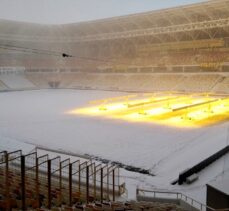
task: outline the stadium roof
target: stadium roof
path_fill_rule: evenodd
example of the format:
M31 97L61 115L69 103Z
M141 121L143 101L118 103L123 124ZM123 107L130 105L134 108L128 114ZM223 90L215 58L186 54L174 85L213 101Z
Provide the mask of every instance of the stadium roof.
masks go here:
M197 38L191 32L200 31L207 38L214 38L216 28L220 28L220 33L224 36L228 36L229 16L229 0L212 0L212 1L166 9L132 15L104 19L100 20L77 23L73 24L51 25L46 25L20 22L3 20L0 20L0 26L1 30L0 35L1 40L29 41L34 42L40 41L55 42L83 42L107 40L133 38L147 36L153 36L159 39L161 35L169 34L170 36L174 33L183 33L184 36L188 36L193 40Z

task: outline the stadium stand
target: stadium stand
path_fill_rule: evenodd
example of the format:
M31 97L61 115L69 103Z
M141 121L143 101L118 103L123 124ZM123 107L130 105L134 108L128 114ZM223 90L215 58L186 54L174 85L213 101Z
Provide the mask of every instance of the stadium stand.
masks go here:
M228 93L229 91L227 85L227 78L225 74L208 73L184 73L180 74L176 73L149 73L151 74L143 73L125 73L121 74L107 73L108 74L100 73L97 74L93 73L84 73L26 73L26 78L29 80L39 88L70 88L112 90L139 91L166 91L201 92L221 92ZM56 87L51 87L49 82L57 82L60 84Z
M0 194L0 209L16 208L25 210L25 208L32 208L45 207L50 209L54 206L59 206L63 204L71 206L77 202L88 203L97 200L101 202L110 200L115 201L115 198L122 194L124 191L124 184L120 184L119 177L119 171L118 167L93 163L89 161L83 161L77 160L70 163L70 159L61 160L59 156L50 159L48 154L38 156L36 151L26 155L23 155L21 150L12 152L0 151L0 179L1 183Z
M205 75L194 75L186 76L184 80L174 89L180 91L184 91L203 92L208 92L212 91L213 87L215 86L217 82L221 80L222 77L218 75L212 75L209 74Z
M229 67L229 57L228 0L214 0L191 5L143 13L81 23L67 24L56 26L0 20L2 46L7 42L7 49L2 49L0 56L1 66L18 66L22 65L25 69L26 79L20 76L15 76L11 85L6 75L2 80L10 89L34 88L33 84L38 88L76 88L134 91L193 91L208 92L210 91L228 93L226 80L221 80L228 77ZM42 52L58 52L54 55L43 55ZM62 57L63 52L73 57ZM26 50L26 54L17 50ZM9 50L11 46L16 52Z
M24 210L28 208L32 210L41 207L50 209L54 209L64 205L64 210L130 210L139 210L153 208L157 208L157 210L184 210L179 206L173 203L145 202L132 202L126 203L115 201L115 197L123 193L123 185L119 185L119 171L117 167L85 162L81 162L78 160L70 163L70 159L68 159L61 161L60 157L57 157L50 159L48 155L37 156L37 151L26 155L23 155L21 150L12 152L8 152L4 151L0 153L1 158L0 167L0 187L0 209L4 210L16 208Z
M150 75L138 74L132 74L130 75L125 75L126 79L127 80L124 80L121 84L121 80L119 85L119 87L118 85L119 89L128 90L136 90L136 85L140 91L141 90L143 85L152 80L152 77Z
M211 92L209 91L229 93L227 86L227 77L222 74L182 74L169 74L165 73L155 74L140 74L142 73L130 74L127 73L123 74L117 74L111 73L107 74L101 73L96 74L88 73L84 73L79 73L27 73L25 77L29 80L39 88L72 88L110 90L140 91L168 91L199 92ZM49 82L57 82L59 83L58 87L51 87Z
M214 91L218 93L228 93L229 91L229 77L222 77L221 81L214 87Z
M98 85L97 80L99 79L99 75L95 74L89 74L81 73L77 73L74 77L74 79L71 84L71 88L83 87L84 88L89 88L94 87L97 83Z
M7 87L3 84L4 83L0 81L0 91L3 91L7 90Z
M122 87L120 86L124 83L128 80L125 74L121 75L123 74L100 74L100 77L97 85L95 86L100 89L119 90L118 89Z
M141 199L141 201L119 201L120 197L125 191L125 185L120 183L119 176L119 168L115 166L111 166L84 160L85 161L76 160L71 163L69 158L62 160L60 156L50 158L48 154L38 155L36 150L28 154L23 155L21 150L10 152L4 151L0 152L0 209L3 210L65 210L98 211L145 210L171 211L174 210L180 211L191 210L198 210L192 206L194 201L199 206L205 208L205 205L198 203L194 200L180 193L164 192L166 195L171 194L176 196L176 200L166 199L162 200L160 199L156 200L155 196L162 193L162 192L137 189L137 199ZM154 197L151 201L146 197L141 198L140 192L154 192ZM191 199L191 203L187 201Z
M146 90L161 91L167 91L176 90L175 87L182 81L184 77L181 75L169 75L164 74L160 75L154 76L152 81L149 82L151 83L144 83L144 87Z
M216 210L203 204L181 193L152 190L146 190L137 188L136 193L137 200L125 201L125 197L121 197L125 192L125 184L120 183L119 171L119 167L97 163L87 160L80 161L77 157L74 162L68 158L61 160L60 156L50 158L48 154L39 154L36 149L28 154L24 155L21 150L10 152L4 151L0 152L0 210L57 210L76 211L80 210L87 211L115 211L134 210L138 211L147 210L170 211L176 210L179 211L186 211L190 210L194 211L207 209L211 211Z
M51 73L26 73L26 78L30 81L38 88L51 88L49 84L49 82L54 81L56 81L56 79L58 76Z
M71 85L72 84L73 84L77 77L77 74L75 73L64 73L58 78L62 78L59 80L60 82L59 88L72 88Z
M8 88L13 90L24 89L34 89L35 87L33 83L32 83L24 77L24 75L19 74L15 74L11 73L13 74L4 74L0 75L0 79Z

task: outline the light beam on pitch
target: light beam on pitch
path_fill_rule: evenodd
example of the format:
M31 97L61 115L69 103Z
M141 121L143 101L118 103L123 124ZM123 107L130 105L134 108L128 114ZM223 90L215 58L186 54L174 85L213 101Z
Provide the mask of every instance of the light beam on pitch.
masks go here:
M134 95L129 98L126 97L110 98L102 100L98 100L96 104L85 108L77 108L67 112L69 115L78 115L99 116L112 119L120 119L131 122L138 122L160 124L177 127L200 127L220 123L229 119L229 98L222 98L215 96L208 96L202 94L184 95L171 94L167 95L149 95L140 96Z

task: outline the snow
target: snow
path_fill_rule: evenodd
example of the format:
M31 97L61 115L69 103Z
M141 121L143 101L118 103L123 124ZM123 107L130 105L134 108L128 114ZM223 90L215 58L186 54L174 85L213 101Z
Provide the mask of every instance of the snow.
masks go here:
M224 147L228 144L228 123L226 123L210 127L185 129L162 126L154 124L132 123L119 120L113 120L100 117L91 117L71 115L64 113L70 110L84 106L87 106L89 101L118 96L122 96L128 93L118 92L79 90L32 90L34 91L12 92L4 92L0 93L0 150L8 150L23 149L24 152L29 152L34 149L34 145L39 145L54 149L60 149L81 155L88 154L134 166L149 169L151 173L155 174L154 177L126 171L122 169L120 174L126 183L128 190L128 198L132 199L135 198L136 187L152 189L181 191L199 201L206 203L206 189L205 184L211 181L220 179L224 176L228 176L228 162L229 156L219 160L204 170L199 175L199 180L190 185L175 186L169 185L173 180L177 178L180 172L196 164L200 161Z

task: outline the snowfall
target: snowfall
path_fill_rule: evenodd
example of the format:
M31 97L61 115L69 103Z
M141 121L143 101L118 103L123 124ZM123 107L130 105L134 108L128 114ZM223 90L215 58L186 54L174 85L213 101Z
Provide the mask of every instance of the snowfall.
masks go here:
M218 180L229 178L229 155L226 155L198 173L199 179L190 185L186 184L182 185L171 185L172 181L178 178L179 173L201 161L226 146L229 141L229 122L218 125L200 128L179 128L169 127L146 123L133 123L115 119L115 120L98 117L91 117L79 115L70 115L65 112L70 110L87 106L89 101L125 95L128 93L119 92L84 90L31 90L29 91L0 92L0 151L5 150L11 151L21 149L26 153L30 152L37 146L45 147L57 150L61 150L84 156L85 154L123 163L124 164L149 170L155 176L151 176L121 169L121 178L126 184L128 192L125 197L128 199L135 199L137 187L149 190L155 190L174 191L181 192L205 204L206 204L206 184Z

